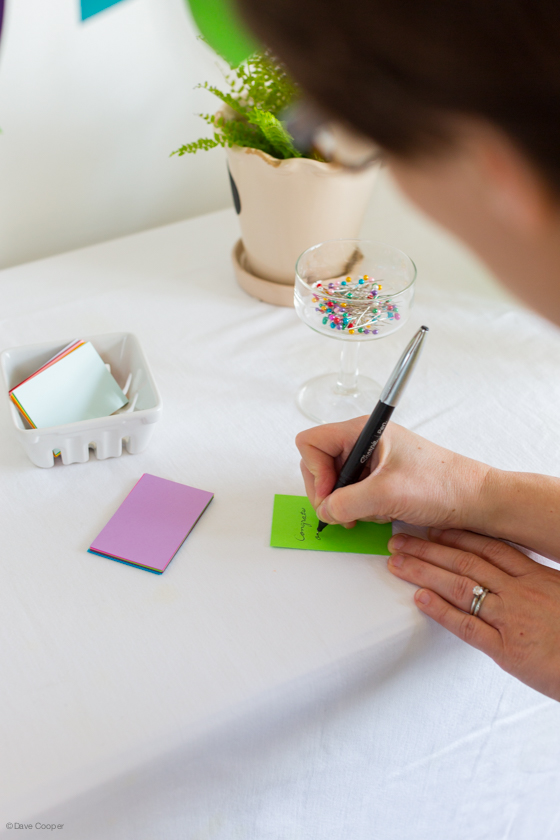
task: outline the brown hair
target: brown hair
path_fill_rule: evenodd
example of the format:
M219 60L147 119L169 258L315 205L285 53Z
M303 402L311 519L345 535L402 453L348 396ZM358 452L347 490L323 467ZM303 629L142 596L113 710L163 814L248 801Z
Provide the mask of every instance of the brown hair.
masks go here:
M392 152L406 156L433 150L452 139L449 116L468 115L484 118L504 130L534 162L560 193L560 0L238 0L240 10L256 34L277 54L309 95L329 112L345 120Z

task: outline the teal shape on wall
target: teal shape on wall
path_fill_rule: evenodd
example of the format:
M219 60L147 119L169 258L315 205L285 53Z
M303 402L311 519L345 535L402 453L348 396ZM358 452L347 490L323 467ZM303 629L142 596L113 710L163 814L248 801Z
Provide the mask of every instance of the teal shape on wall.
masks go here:
M82 21L87 19L122 1L123 0L80 0L81 6L81 17Z

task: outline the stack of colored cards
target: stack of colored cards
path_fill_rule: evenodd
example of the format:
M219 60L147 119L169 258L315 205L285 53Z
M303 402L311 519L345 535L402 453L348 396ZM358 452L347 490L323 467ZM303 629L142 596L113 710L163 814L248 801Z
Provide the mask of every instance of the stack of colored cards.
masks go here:
M44 428L111 415L129 401L90 342L76 341L67 346L33 374L9 391L10 397L32 428Z
M88 549L90 553L95 554L159 574L163 573L213 498L212 493L148 474L144 474Z

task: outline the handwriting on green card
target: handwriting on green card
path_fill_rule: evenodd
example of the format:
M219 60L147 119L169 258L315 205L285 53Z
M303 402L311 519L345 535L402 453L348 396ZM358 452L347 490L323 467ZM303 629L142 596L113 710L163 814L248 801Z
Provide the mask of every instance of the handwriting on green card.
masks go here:
M387 544L392 534L391 523L383 524L360 522L352 529L346 529L339 525L330 525L317 535L318 517L306 496L275 495L270 546L310 550L389 555Z

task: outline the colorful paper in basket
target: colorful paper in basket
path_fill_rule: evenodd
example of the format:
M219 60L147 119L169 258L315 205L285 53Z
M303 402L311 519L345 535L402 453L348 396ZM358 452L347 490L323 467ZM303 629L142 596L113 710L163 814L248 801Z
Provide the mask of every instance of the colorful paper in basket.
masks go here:
M213 498L212 493L149 474L144 474L88 549L89 552L158 574L163 573Z
M39 374L44 370L69 353L76 349L85 342L78 340L69 344L50 359L40 368L12 389L9 391L9 395L29 424L34 428L36 427L23 408L14 394L15 389Z
M10 397L32 428L42 428L61 425L111 415L129 401L90 342L76 341L64 348L33 374L11 389Z
M317 535L318 518L307 497L291 495L275 495L270 546L297 549L357 553L376 555L389 555L388 542L392 534L392 523L382 524L359 521L353 529L346 529L340 525L330 525Z

